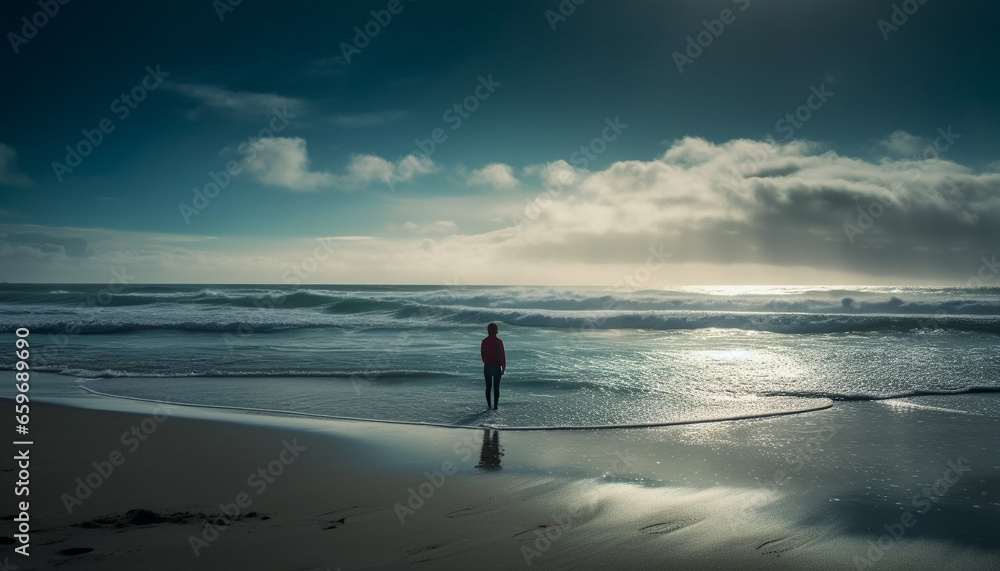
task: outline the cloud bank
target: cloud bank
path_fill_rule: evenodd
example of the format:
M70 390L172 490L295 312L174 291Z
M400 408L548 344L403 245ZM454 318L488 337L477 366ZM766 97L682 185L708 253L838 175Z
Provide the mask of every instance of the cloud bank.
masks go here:
M920 160L885 158L876 163L842 156L805 141L779 143L745 140L716 144L697 138L685 138L676 142L657 160L618 162L599 172L580 172L561 162L544 165L543 175L561 171L572 184L509 242L519 256L541 260L574 260L593 263L613 262L630 250L644 250L643 245L658 244L675 254L675 261L720 264L752 263L779 266L834 267L862 274L936 278L973 272L980 257L1000 250L1000 174L976 171L943 159Z
M843 156L813 143L737 140L717 144L698 138L683 138L652 161L619 161L602 170L588 171L557 161L528 167L519 185L503 193L463 196L453 212L446 211L447 197L427 205L425 220L417 208L408 207L402 235L381 234L365 240L339 240L326 261L308 278L315 283L494 283L611 285L658 253L663 265L644 285L717 283L968 283L985 262L1000 254L1000 172L975 170L943 158L909 159L891 156L870 160ZM310 239L271 239L264 245L196 237L180 242L143 235L100 237L92 231L0 225L0 261L39 268L60 260L69 268L134 263L155 281L162 275L181 275L189 282L238 281L277 283L286 265L299 263L316 246ZM398 176L402 162L369 155L355 155L341 174L310 170L304 139L274 138L253 173L262 182L297 190L365 185ZM459 211L485 213L497 221L490 230L463 235L458 228L483 226ZM476 171L486 181L503 182L511 172L498 163ZM894 134L886 143L908 153L920 144L904 134ZM415 158L425 175L434 172L434 165Z

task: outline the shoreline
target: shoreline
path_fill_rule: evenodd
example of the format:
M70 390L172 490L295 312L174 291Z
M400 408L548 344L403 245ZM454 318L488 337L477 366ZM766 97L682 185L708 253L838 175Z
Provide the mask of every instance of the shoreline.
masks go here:
M106 410L123 404L100 399L75 399L77 406L33 402L34 440L31 558L10 559L24 570L60 563L76 569L161 568L226 568L241 565L280 569L475 566L487 568L629 566L643 568L717 569L726 567L840 569L858 567L844 554L870 554L873 567L939 568L946 561L960 568L998 569L1000 500L1000 429L997 418L871 403L843 403L826 410L788 416L708 424L609 431L522 432L443 428L252 415L179 408L167 414L148 403L128 403L129 412ZM880 550L883 526L903 525L897 504L941 479L949 461L971 469L941 494L928 496L929 512L911 511L915 526ZM89 479L98 485L68 513L65 497ZM110 466L109 477L90 476ZM146 441L128 431L137 426Z
M650 428L748 420L799 414L828 409L834 405L834 401L830 399L811 398L811 400L822 400L826 402L793 410L787 410L731 416L644 423L603 425L509 426L502 426L485 424L477 425L465 425L355 417L350 417L303 412L206 404L183 403L109 394L85 387L79 387L89 394L110 399L120 399L145 403L239 412L241 413L290 416L326 420L333 420L442 428L465 429L481 429L485 428L507 431L561 431L584 430L616 430Z

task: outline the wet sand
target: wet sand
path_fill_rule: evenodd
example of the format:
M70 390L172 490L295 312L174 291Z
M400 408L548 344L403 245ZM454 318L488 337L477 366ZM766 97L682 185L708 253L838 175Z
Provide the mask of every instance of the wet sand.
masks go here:
M981 411L995 409L1000 395L967 395L950 400L951 408L922 405L919 398L895 402L840 402L826 410L773 418L658 428L593 431L509 432L259 416L100 398L31 402L30 558L13 552L14 460L3 465L3 489L8 490L3 556L20 569L137 569L551 568L606 567L700 569L1000 569L1000 419Z

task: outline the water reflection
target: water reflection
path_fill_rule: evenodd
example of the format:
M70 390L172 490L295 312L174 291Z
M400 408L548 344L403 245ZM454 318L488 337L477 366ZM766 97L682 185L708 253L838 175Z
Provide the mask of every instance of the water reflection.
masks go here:
M479 463L474 467L487 470L497 470L501 469L501 458L504 454L499 443L499 430L484 429L481 453Z

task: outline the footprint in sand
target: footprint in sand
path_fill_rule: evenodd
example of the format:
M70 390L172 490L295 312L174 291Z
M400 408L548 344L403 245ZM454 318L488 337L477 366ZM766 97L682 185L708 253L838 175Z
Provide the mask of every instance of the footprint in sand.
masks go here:
M450 518L455 518L479 514L488 511L487 509L480 506L472 506L474 507L465 508L451 512L444 516Z
M442 545L431 545L429 546L413 550L407 552L407 555L413 555L421 553L442 547Z
M344 508L340 508L317 515L325 526L321 529L326 530L335 529L345 523L347 516L356 517L372 513L372 510L367 510L361 509L356 505L352 505ZM338 518L335 516L342 516Z
M539 533L542 533L549 528L557 528L561 530L566 528L557 524L541 524L535 527L518 533L511 536L511 539L516 539L520 541L533 541L537 539Z
M94 551L94 548L81 547L76 548L71 548L62 550L56 553L65 556L70 557L84 554Z
M684 518L667 522L657 523L640 528L640 532L651 535L660 535L674 532L700 522L701 518Z
M323 530L335 529L346 522L346 518L342 518L332 521L326 523L332 524L327 527L324 527Z
M413 555L421 554L441 548L444 545L431 545L426 547L413 550L407 552L407 556L415 556ZM412 565L430 562L440 558L440 556L433 556L405 563L404 566Z
M780 557L781 554L804 545L812 541L812 538L802 537L791 536L769 541L757 546L756 550L763 554L772 554Z

